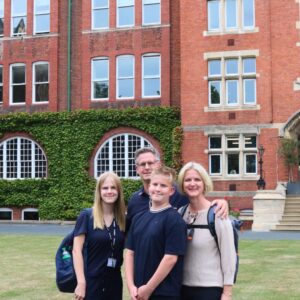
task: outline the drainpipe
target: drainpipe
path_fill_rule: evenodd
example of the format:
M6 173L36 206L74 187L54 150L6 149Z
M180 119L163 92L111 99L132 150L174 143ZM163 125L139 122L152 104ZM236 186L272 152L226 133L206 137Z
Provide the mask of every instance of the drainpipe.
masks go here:
M68 0L68 36L67 55L67 99L67 111L71 112L71 37L72 13L72 0Z

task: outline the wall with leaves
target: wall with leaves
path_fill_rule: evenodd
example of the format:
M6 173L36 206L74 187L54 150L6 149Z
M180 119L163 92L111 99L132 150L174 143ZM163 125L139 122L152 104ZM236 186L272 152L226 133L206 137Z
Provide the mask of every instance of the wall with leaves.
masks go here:
M167 165L179 167L180 158L177 153L180 149L182 136L176 132L180 125L179 111L173 108L161 107L144 107L140 108L130 108L122 110L115 110L111 109L52 113L37 113L33 114L19 113L0 116L0 140L7 134L20 133L28 134L43 147L48 160L48 178L41 180L0 180L0 207L17 207L32 206L39 207L40 219L74 219L80 210L92 204L95 184L95 180L89 176L89 162L92 152L103 135L112 129L125 126L139 129L150 135L158 141L164 154L164 160ZM123 180L126 200L142 184L137 180L128 180Z

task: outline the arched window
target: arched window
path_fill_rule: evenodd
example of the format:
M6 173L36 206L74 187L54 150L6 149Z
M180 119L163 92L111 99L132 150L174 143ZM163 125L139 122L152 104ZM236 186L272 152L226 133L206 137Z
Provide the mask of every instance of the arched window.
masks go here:
M135 169L134 153L138 149L142 147L153 147L147 140L140 136L133 134L126 133L124 134L116 135L110 138L106 141L102 145L97 153L95 157L94 164L94 174L95 178L99 177L103 172L108 171L113 171L117 173L120 177L127 178L136 178L137 176Z
M38 209L34 208L27 208L22 210L22 219L23 221L30 220L39 220L39 216Z
M13 220L13 210L9 208L0 208L0 220Z
M17 137L8 139L0 144L0 179L14 179L37 178L45 178L47 174L47 164L45 155L42 149L33 141L23 137Z

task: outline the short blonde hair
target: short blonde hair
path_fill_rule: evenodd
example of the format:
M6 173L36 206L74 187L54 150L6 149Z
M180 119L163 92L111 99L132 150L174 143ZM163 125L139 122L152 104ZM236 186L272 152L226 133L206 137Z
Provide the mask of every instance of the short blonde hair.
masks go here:
M169 167L163 165L153 170L151 174L150 182L151 182L151 178L156 175L161 175L169 178L170 184L173 185L174 185L176 178L176 174L175 170Z
M100 229L104 229L103 208L102 206L103 200L101 197L101 189L106 179L108 178L112 179L117 188L118 196L117 200L114 205L114 216L119 227L121 231L125 231L125 205L123 191L120 179L118 175L113 172L108 171L104 173L98 178L95 190L95 194L93 208L94 225L94 229L98 228Z
M206 170L201 164L194 162L189 162L185 164L181 169L178 176L178 184L179 188L182 193L185 193L183 189L183 184L185 175L188 170L194 170L198 172L204 184L204 194L205 194L213 190L213 183L209 175Z

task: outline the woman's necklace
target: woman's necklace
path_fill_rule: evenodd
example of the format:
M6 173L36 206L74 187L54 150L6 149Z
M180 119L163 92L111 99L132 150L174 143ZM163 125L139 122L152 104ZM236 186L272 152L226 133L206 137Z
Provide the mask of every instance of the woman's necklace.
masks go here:
M198 216L198 211L196 212L191 212L189 209L188 213L187 224L193 224L196 220Z

